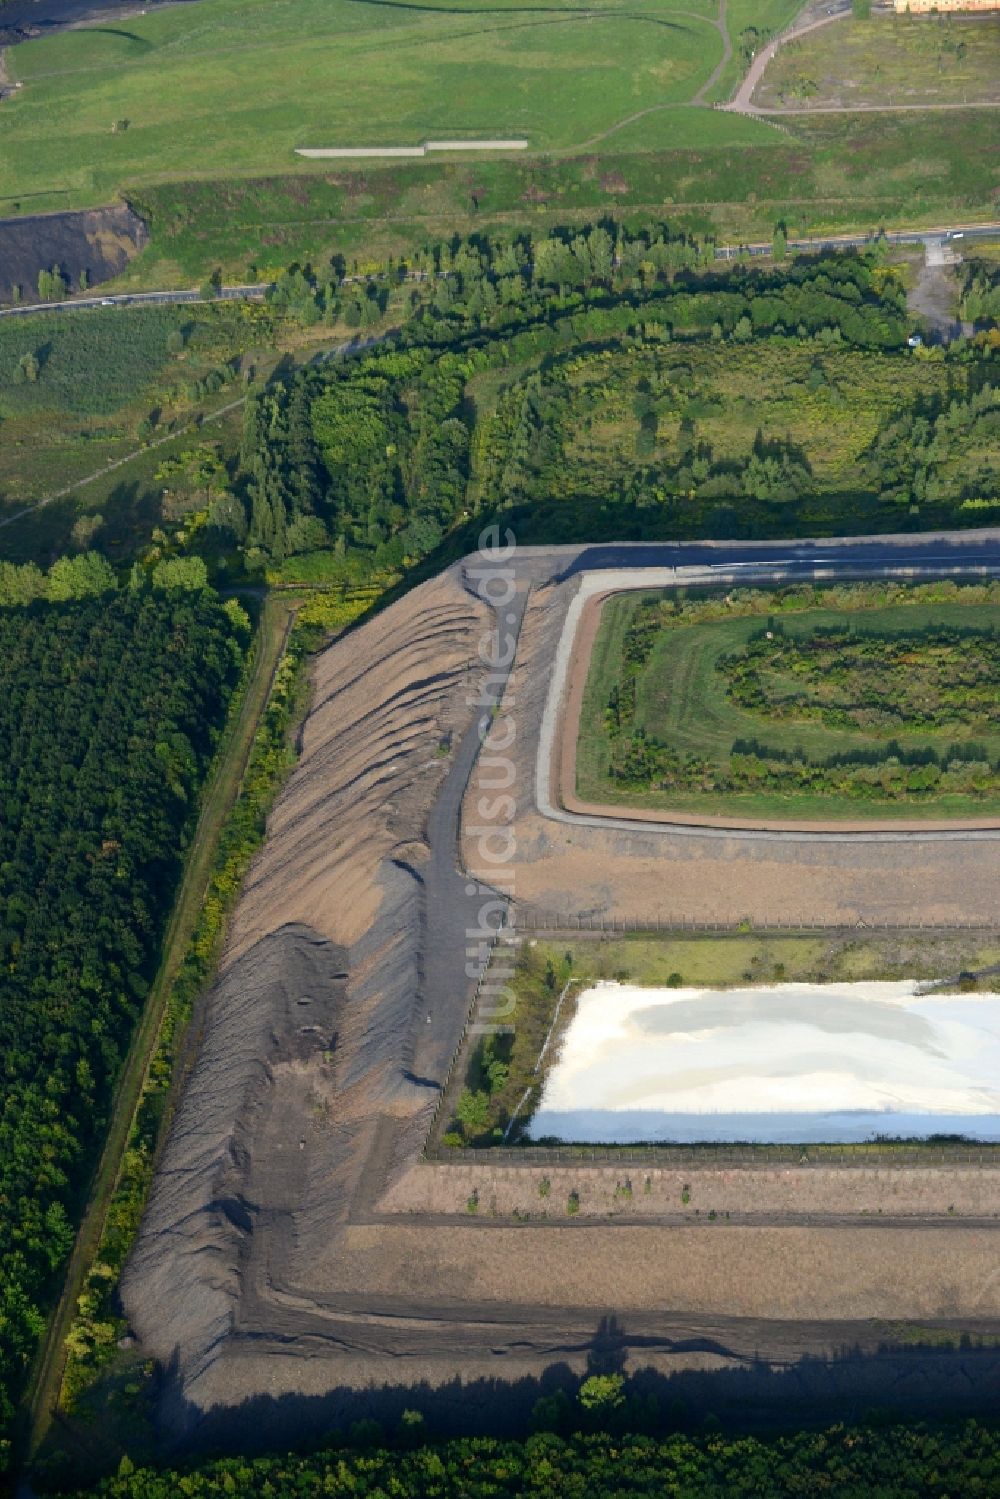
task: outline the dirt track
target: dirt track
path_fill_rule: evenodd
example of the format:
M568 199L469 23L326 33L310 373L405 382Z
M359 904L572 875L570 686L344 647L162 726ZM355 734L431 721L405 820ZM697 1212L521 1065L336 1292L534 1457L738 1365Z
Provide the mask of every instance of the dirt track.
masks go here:
M270 819L268 840L253 868L232 924L218 982L202 1006L203 1041L123 1284L123 1304L146 1345L161 1358L178 1357L187 1386L213 1363L251 1289L310 1261L346 1218L370 1157L375 1156L377 1182L392 1170L395 1151L418 1149L437 1091L412 1065L430 1047L446 1062L468 1003L465 987L449 997L457 1012L431 1027L424 1022L421 933L428 921L423 888L430 871L424 823L450 766L437 747L470 716L463 699L486 612L451 574L417 589L361 631L332 646L316 663L313 707L303 729L301 759Z

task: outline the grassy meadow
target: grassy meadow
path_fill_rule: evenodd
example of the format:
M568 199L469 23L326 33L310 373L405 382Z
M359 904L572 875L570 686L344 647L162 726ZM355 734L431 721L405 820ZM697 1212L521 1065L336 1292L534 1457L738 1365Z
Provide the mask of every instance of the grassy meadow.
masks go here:
M886 732L836 728L814 719L745 710L729 700L725 675L717 667L722 657L738 655L766 624L758 614L660 629L635 681L634 729L680 753L726 768L735 743L765 740L769 753L821 764L834 758L879 760L897 745L904 752L932 750L946 758L953 744L974 744L992 763L1000 759L1000 726L967 728L953 723L939 729L894 728ZM971 795L945 792L922 800L876 797L860 801L846 794L763 790L667 790L654 786L623 786L608 777L609 739L605 710L614 690L623 683L622 658L644 594L615 595L604 607L584 699L577 753L577 792L585 800L717 815L778 818L965 817L988 814L995 806ZM947 627L987 632L1000 629L1000 606L991 604L906 602L882 608L818 608L783 616L781 626L787 637L800 638L819 630L849 628L888 638Z
M689 101L723 57L710 0L646 0L638 6L607 0L584 9L556 2L543 8L507 0L455 9L351 0L201 0L197 6L177 6L131 16L120 24L67 31L13 48L8 66L25 87L0 109L0 199L52 197L62 208L106 200L124 185L202 176L235 177L294 168L296 147L410 144L440 136L528 137L534 151L578 147L639 110Z
M792 234L906 225L934 225L995 218L996 163L1000 156L1000 112L960 111L932 114L790 117L779 125L693 107L671 106L617 128L591 150L460 161L434 158L391 164L318 163L299 169L288 161L272 176L222 175L198 182L181 166L172 181L122 180L130 199L151 225L152 242L119 279L119 286L194 285L207 266L221 266L230 280L244 277L250 267L267 274L297 259L323 265L335 252L365 265L451 235L527 224L540 230L609 215L629 221L667 218L677 228L731 242L770 239L775 223L784 221Z

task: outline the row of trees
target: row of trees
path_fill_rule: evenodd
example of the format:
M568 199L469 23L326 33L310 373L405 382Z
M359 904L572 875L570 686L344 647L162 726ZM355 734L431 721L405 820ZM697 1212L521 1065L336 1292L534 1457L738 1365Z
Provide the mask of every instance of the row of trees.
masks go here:
M630 1417L656 1428L657 1397L632 1390L620 1374L598 1372L585 1380L573 1400L560 1389L538 1401L535 1420L544 1429L523 1441L478 1437L425 1446L424 1424L419 1412L403 1411L394 1445L381 1445L376 1422L359 1423L355 1435L362 1448L258 1458L226 1458L186 1472L136 1469L126 1457L118 1476L86 1491L103 1499L171 1499L179 1492L192 1496L322 1495L343 1499L348 1496L419 1495L432 1499L512 1499L524 1497L584 1499L680 1499L684 1496L786 1496L821 1493L833 1499L878 1494L900 1499L946 1499L995 1493L1000 1469L1000 1431L986 1423L839 1426L770 1437L703 1435L620 1435Z
M82 1188L105 1129L115 1080L157 961L159 942L180 868L183 844L246 646L244 614L195 584L198 559L162 573L155 588L136 578L130 589L60 587L62 579L84 573L102 577L102 558L84 558L53 566L30 607L0 608L0 910L0 1053L4 1060L0 1110L0 1432L10 1421L16 1396L43 1325L43 1307L71 1245ZM21 580L37 581L29 568Z
M58 558L44 573L35 563L15 564L0 561L0 607L23 607L40 600L58 604L97 598L117 592L119 585L117 575L105 557L96 551L90 550L79 556ZM148 583L157 591L183 590L197 593L207 588L207 566L199 556L166 559L155 564L148 573L137 565L130 576L131 591L142 591Z

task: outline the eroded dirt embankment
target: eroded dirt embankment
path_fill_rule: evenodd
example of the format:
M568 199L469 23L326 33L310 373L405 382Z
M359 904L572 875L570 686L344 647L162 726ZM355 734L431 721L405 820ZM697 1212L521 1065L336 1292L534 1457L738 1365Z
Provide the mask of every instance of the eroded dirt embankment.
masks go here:
M363 1179L383 1182L396 1159L395 1137L420 1122L437 1095L408 1071L420 989L418 929L421 923L424 821L449 765L438 746L470 716L465 685L485 613L451 573L418 588L374 621L326 650L314 666L312 707L302 731L301 758L271 817L268 836L236 912L217 984L202 1006L200 1053L179 1108L122 1290L125 1310L146 1350L176 1368L173 1415L177 1426L189 1420L194 1388L232 1333L277 1285L295 1282L334 1235Z
M81 274L86 273L85 286L96 286L119 274L149 239L144 221L125 204L112 207L85 211L0 219L0 302L11 303L18 293L25 304L37 300L38 273L58 265L73 291L79 290Z

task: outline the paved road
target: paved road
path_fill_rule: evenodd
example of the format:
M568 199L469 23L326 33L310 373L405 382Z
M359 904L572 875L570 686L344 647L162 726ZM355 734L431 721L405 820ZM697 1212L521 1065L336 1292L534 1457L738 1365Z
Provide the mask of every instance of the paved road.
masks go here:
M493 723L489 705L500 705L509 671L497 667L477 718L458 744L451 767L427 820L428 857L421 870L424 923L424 953L417 1022L411 1040L412 1070L417 1077L441 1082L447 1073L475 990L478 975L485 966L490 938L507 906L506 896L471 880L460 866L459 842L462 801L485 734ZM528 580L521 580L516 596L489 629L500 628L518 634L528 596ZM480 880L488 879L488 873L474 871Z
M914 245L934 245L944 242L953 243L956 250L979 241L996 240L1000 235L1000 220L983 223L885 231L880 229L863 234L845 234L789 239L787 245L788 251L806 253L853 248L864 248L879 244L891 246ZM720 245L715 248L715 259L727 261L744 254L754 258L766 258L773 254L773 245L769 241L738 245Z
M535 778L535 803L544 817L565 824L715 840L737 837L757 842L859 842L994 841L1000 838L1000 828L931 830L830 831L729 828L569 812L557 803L554 785L557 734L576 632L587 600L608 591L645 587L765 584L875 578L915 579L947 576L975 578L1000 576L1000 530L984 532L766 543L701 543L666 545L626 544L593 547L567 557L562 578L580 577L580 584L566 614L540 729ZM521 565L551 567L558 557L533 548Z
M255 301L263 300L272 283L260 283L249 285L223 286L214 299L205 298L199 289L177 290L159 290L100 296L75 297L60 301L19 305L0 309L0 317L24 316L44 312L59 312L80 309L202 303L208 300L235 301Z

